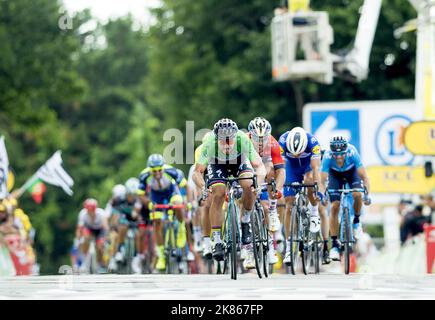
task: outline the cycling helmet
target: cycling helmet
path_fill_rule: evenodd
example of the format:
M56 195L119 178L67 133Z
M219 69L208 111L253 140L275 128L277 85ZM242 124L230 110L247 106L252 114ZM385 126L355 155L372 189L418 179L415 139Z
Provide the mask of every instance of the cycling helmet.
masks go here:
M125 184L126 192L127 195L136 195L140 183L138 179L134 177L132 177L127 180Z
M257 139L262 139L269 136L271 132L271 126L269 122L265 118L259 117L257 117L250 121L250 122L248 126L248 130L251 134L251 136Z
M126 194L126 188L125 186L121 184L118 184L114 186L112 190L112 197L115 198L120 199L124 199Z
M333 136L330 141L330 150L333 152L344 152L347 150L348 144L347 139L344 137L340 135L335 135L337 136Z
M97 199L89 198L85 200L83 206L86 210L91 211L93 211L97 209L98 205Z
M165 161L162 155L158 154L154 154L150 155L147 161L147 166L151 168L156 167L160 167L164 166L165 162Z
M307 134L305 130L303 128L299 127L295 127L289 132L286 140L286 144L287 148L292 155L298 155L302 153L303 153L307 146L308 142Z
M226 118L224 118L220 120L214 125L214 127L213 131L218 138L220 140L231 139L235 137L238 131L238 127L236 123L230 119Z

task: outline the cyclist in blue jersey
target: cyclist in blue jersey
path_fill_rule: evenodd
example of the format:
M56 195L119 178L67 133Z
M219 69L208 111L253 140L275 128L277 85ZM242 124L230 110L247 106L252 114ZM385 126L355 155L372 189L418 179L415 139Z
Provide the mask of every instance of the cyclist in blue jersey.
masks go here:
M354 235L357 240L362 233L362 229L360 221L360 216L362 204L369 205L371 201L368 195L370 189L368 176L365 169L362 164L358 150L351 144L349 144L345 138L341 136L333 136L330 141L330 150L326 151L322 161L320 191L326 192L326 180L329 178L327 189L340 189L345 187L346 183L352 188L366 188L367 192L363 198L360 192L353 192L354 204L354 212L355 214L353 223ZM340 192L330 193L331 208L330 223L330 232L332 243L332 247L330 253L330 259L340 261L340 247L338 241L339 222L338 217L340 206Z
M140 176L140 182L138 194L140 195L144 205L162 204L183 204L183 199L179 189L184 187L187 183L186 179L174 167L165 164L163 156L158 154L153 154L148 159L147 164L147 168L143 170ZM151 209L151 220L153 220L154 228L156 235L157 250L158 258L156 266L157 270L164 270L166 267L166 262L164 252L163 225L162 220L163 216L163 212L153 212ZM178 248L183 248L186 243L186 230L184 218L184 210L180 209L175 209L175 214L180 224L177 234L176 244Z
M315 183L320 184L320 168L321 148L317 140L313 135L308 133L302 127L296 127L280 136L279 142L286 164L286 185L295 182L311 184ZM291 187L284 187L284 194L286 205L285 232L287 241L286 252L283 262L289 265L291 260L290 253L290 244L289 240L290 232L290 225L291 211L293 204L295 193ZM311 212L310 227L310 232L320 232L319 202L323 199L323 194L319 192L315 195L313 188L308 188L308 194Z

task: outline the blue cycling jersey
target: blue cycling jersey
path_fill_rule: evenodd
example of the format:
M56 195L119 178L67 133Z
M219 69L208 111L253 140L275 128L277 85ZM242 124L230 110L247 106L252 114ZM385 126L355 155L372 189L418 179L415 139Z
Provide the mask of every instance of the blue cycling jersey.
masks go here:
M338 172L344 172L362 167L362 163L359 154L357 150L353 145L349 144L346 153L343 166L341 167L338 166L334 157L331 151L329 150L325 152L322 162L322 166L321 171L323 172L327 172L331 169Z
M279 143L282 149L282 154L285 158L288 163L294 168L304 168L310 165L311 159L321 159L321 150L320 145L316 137L309 133L307 133L307 137L308 141L307 146L303 153L299 157L295 157L291 154L287 148L286 142L289 131L288 131L281 135L279 139Z

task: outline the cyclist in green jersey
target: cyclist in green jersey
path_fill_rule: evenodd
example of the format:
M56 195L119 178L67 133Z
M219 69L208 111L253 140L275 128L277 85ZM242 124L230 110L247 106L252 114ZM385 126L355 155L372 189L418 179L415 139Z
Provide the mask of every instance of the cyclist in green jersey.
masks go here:
M256 151L251 141L247 135L238 129L237 124L229 119L225 118L220 120L215 124L213 132L204 142L198 162L196 164L193 178L196 184L202 189L205 185L203 174L207 168L208 183L207 187L211 190L211 200L210 215L212 227L212 252L214 260L221 261L224 259L224 247L221 235L221 228L223 220L222 206L225 200L226 190L225 179L231 176L244 178L253 176L255 170L257 177L257 185L261 185L264 181L266 171L261 158ZM255 268L255 263L253 255L252 240L252 233L250 227L250 219L256 197L259 191L253 188L252 180L240 180L240 185L243 190L242 202L244 210L241 220L242 238L242 242L243 248L247 250L248 254L243 264L245 268L250 269Z

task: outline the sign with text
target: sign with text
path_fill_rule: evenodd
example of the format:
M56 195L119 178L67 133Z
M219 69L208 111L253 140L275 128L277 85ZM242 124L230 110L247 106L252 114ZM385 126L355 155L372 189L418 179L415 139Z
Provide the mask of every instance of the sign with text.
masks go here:
M415 155L422 155L435 156L435 121L417 121L419 122L414 122L406 128L404 135L404 142L406 147L409 151Z
M372 193L395 193L418 194L424 195L430 193L435 187L435 176L429 178L425 177L425 172L423 167L403 166L371 166L366 169L370 180L370 188Z

